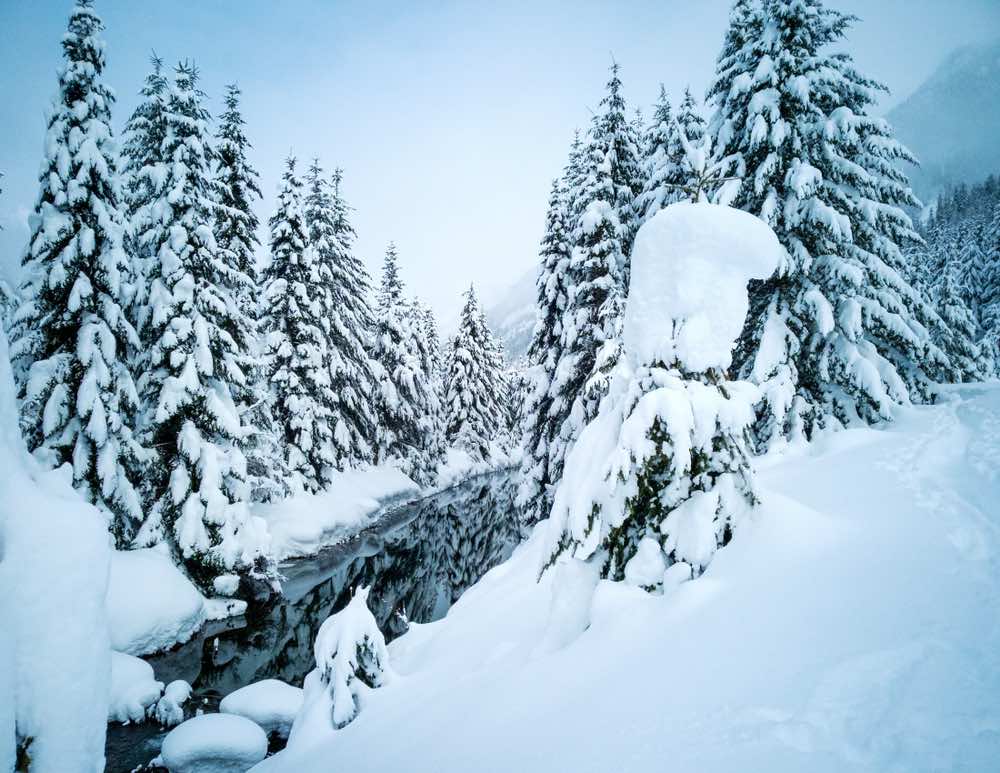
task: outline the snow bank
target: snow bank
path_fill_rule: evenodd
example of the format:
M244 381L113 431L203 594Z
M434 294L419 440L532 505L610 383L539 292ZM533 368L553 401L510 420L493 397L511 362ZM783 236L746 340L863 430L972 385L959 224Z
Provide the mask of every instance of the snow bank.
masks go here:
M201 594L176 566L169 557L155 549L115 551L112 555L107 605L112 648L133 655L149 654L189 640L206 620L205 602Z
M447 449L444 459L438 467L434 490L440 491L454 486L471 477L515 467L519 464L520 449L507 449L500 441L492 441L489 445L490 449L487 460L476 459L465 449L453 447Z
M0 558L0 618L3 622L0 643L0 768L12 758L11 714L15 714L18 734L33 739L28 749L32 773L91 773L102 768L109 693L110 663L105 603L109 559L108 532L103 516L74 492L64 471L42 472L28 456L20 439L6 337L0 328Z
M387 501L417 496L421 490L414 482L396 467L389 463L364 469L336 472L329 490L316 494L301 494L277 503L254 506L254 513L266 521L271 537L272 551L277 561L315 554L325 547L347 538L369 524L372 518Z
M155 680L152 666L142 659L120 652L111 652L111 685L108 721L124 723L145 721L147 709L159 701L163 688L163 683Z
M275 733L282 737L287 738L292 725L303 704L303 690L276 679L266 679L243 687L226 696L220 703L220 712L242 716L255 722L269 734Z
M763 505L740 538L720 551L700 579L671 578L671 593L657 597L625 583L598 583L587 630L563 647L546 648L553 571L536 581L544 528L460 598L441 622L415 626L388 646L393 669L401 677L366 696L365 710L347 728L310 746L290 748L259 764L254 773L411 770L544 773L557 770L641 772L670 769L717 773L740 771L796 772L993 770L1000 755L1000 517L995 504L1000 500L1000 386L960 388L957 403L903 409L891 430L849 430L795 458L775 461L759 474Z
M703 372L711 367L729 368L733 341L739 336L748 310L747 284L750 279L768 277L778 266L785 252L770 227L757 217L731 208L713 204L681 202L665 207L638 230L631 257L631 279L624 323L624 345L631 362L636 366L661 362L670 365L676 357L690 372Z
M253 722L245 718L231 714L205 714L191 719L174 728L165 738L161 748L160 761L172 773L243 773L266 756L267 749L267 738L263 730Z

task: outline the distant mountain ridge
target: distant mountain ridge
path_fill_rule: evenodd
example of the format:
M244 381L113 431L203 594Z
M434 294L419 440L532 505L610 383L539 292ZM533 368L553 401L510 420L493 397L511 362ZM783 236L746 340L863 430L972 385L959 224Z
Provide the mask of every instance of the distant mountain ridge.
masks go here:
M954 51L914 93L887 114L899 137L920 160L920 167L908 170L914 190L926 205L943 189L956 183L979 181L1000 169L1000 40L988 44L967 46Z

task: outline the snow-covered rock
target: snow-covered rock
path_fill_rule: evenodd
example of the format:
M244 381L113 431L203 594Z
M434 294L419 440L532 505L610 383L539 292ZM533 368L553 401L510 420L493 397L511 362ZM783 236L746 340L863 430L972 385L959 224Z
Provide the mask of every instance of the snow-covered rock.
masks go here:
M747 284L750 279L765 278L775 271L785 251L769 226L753 215L727 207L705 203L680 202L664 208L642 226L636 237L631 258L631 279L624 323L624 347L634 366L662 362L670 366L676 358L690 372L702 372L711 367L729 367L733 342L739 336L748 310Z
M112 646L116 650L134 655L149 654L188 640L199 629L206 619L204 599L198 590L181 572L168 556L154 548L128 551L115 551L112 556L107 605Z
M269 734L274 733L282 737L287 738L292 725L303 704L303 690L276 679L266 679L251 684L232 692L222 700L219 707L221 712L242 716L255 722Z
M26 453L20 433L6 336L0 328L0 562L0 756L0 769L7 770L14 755L14 718L19 735L30 738L31 773L91 773L103 766L110 674L110 656L105 605L109 555L106 519L97 509L84 503L72 488L63 471L43 472Z
M266 521L271 540L272 553L278 561L315 554L325 547L347 538L368 525L373 517L387 501L418 496L420 489L414 482L395 466L389 463L368 468L335 472L328 490L317 494L300 494L276 503L256 505L253 512Z
M163 688L163 683L155 679L152 666L140 658L120 652L111 652L111 688L108 721L124 723L145 721L147 714L147 710L160 699Z
M267 737L263 729L253 722L243 717L232 714L204 714L190 719L173 729L165 738L161 748L160 761L172 773L243 773L265 757L267 750Z

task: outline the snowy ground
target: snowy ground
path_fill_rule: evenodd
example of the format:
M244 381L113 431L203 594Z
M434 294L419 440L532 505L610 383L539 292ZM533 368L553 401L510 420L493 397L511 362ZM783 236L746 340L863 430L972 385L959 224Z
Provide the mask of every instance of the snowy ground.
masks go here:
M551 578L535 583L544 526L507 563L493 570L438 623L415 627L389 647L397 677L370 695L358 718L344 729L264 761L256 771L394 770L479 771L662 771L921 771L994 769L1000 751L1000 384L955 389L945 405L903 410L891 428L849 430L760 465L762 508L754 521L716 558L703 577L662 598L623 585L602 583L595 594L590 628L564 649L547 649Z

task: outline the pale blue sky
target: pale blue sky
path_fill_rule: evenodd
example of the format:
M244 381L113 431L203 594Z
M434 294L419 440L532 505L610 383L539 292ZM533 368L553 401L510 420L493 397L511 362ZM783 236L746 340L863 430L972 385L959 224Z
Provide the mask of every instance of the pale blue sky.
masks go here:
M327 168L345 168L345 191L354 207L359 252L376 274L386 242L395 239L408 288L432 304L447 323L459 306L461 291L473 280L487 296L494 295L534 265L550 178L559 172L574 127L583 127L600 98L612 54L621 65L627 98L647 110L661 80L674 96L689 82L699 96L709 79L728 16L727 0L638 0L634 2L337 2L317 0L94 0L107 26L108 80L119 96L114 119L118 132L136 102L152 48L170 63L189 56L199 64L213 113L217 113L223 84L236 79L244 92L246 118L265 197L259 211L263 221L270 214L283 159L291 149L303 160L317 154ZM0 205L0 276L11 276L26 239L25 217L33 202L44 129L43 112L53 94L69 0L0 0L0 171L4 172ZM885 81L893 91L892 104L912 91L954 47L1000 37L999 0L831 0L831 6L860 15L848 47L864 71Z

